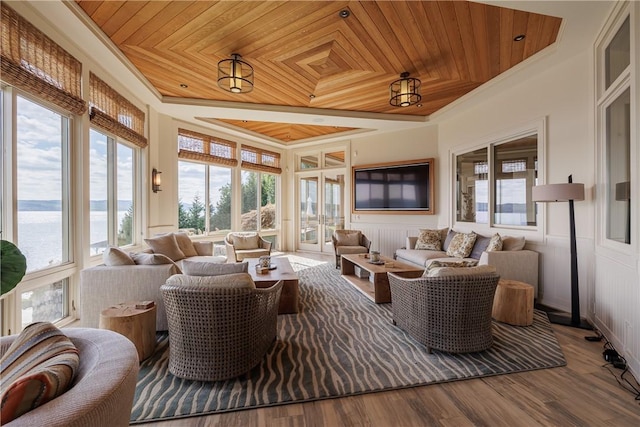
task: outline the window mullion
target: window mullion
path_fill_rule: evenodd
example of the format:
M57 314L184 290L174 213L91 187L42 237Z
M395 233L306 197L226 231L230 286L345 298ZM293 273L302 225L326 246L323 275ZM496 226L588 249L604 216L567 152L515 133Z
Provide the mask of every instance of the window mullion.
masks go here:
M108 214L107 218L108 224L108 237L109 245L117 246L117 211L118 207L117 196L117 180L116 165L117 160L115 139L107 136L107 191L108 195L107 202L107 208Z

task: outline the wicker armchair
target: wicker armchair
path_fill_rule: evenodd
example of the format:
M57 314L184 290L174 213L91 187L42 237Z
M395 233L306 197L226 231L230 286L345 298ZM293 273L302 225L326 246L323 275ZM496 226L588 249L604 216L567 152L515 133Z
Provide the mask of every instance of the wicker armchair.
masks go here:
M245 272L218 276L197 276L173 275L160 287L166 308L169 328L169 370L173 375L190 380L211 381L225 380L248 372L260 362L276 337L278 307L283 281L278 282L269 288L256 289L250 275Z
M341 255L346 254L351 254L368 253L371 245L371 243L367 237L358 230L335 230L332 236L332 240L334 249L335 256L336 268L340 268Z
M434 349L454 353L461 353L481 351L490 347L493 341L492 330L492 305L499 277L496 273L466 274L436 277L405 278L393 273L388 273L391 294L393 323L405 331L412 337L426 346L429 353Z

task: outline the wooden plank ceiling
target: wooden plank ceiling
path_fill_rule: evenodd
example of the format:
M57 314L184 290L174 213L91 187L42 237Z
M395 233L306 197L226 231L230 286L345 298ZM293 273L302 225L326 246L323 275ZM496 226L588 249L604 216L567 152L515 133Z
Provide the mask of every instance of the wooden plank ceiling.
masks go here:
M560 18L471 2L448 1L111 1L75 0L78 4L163 96L349 111L427 116L555 42L561 23ZM248 93L235 95L217 87L217 63L237 52L254 67L256 88ZM228 124L260 133L287 143L312 136L327 135L347 129L323 126L227 120ZM401 108L389 105L389 84L405 71L421 80L422 103L413 106ZM340 17L340 11L349 11L347 18ZM525 35L521 41L513 40L520 35Z

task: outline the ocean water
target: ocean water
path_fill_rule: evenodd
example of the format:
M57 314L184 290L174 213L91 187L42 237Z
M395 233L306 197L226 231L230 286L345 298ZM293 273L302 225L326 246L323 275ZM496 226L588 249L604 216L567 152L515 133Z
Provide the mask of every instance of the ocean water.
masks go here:
M63 257L62 225L61 221L62 215L61 211L18 211L18 246L27 259L27 268L29 272L60 264L67 257ZM90 216L90 243L95 246L103 246L107 238L107 211L91 211ZM120 224L127 211L118 211L118 224ZM91 255L98 254L102 250L95 248L91 248ZM71 231L78 231L79 227Z

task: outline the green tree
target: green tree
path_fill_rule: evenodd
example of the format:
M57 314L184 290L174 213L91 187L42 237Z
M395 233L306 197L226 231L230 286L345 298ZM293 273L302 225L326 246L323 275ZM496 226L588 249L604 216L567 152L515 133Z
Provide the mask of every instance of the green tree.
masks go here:
M227 184L220 188L220 197L215 208L211 210L210 226L211 230L231 230L231 184Z
M186 228L191 228L195 229L199 233L204 232L205 228L205 205L200 199L199 195L197 193L194 197L192 204L188 212L188 217L187 224L190 225Z
M258 174L255 172L248 172L246 175L247 179L242 182L241 201L241 214L243 214L256 209L257 193L257 178Z
M132 239L133 229L133 222L132 224L133 216L133 205L130 205L122 220L118 233L118 246L121 246L133 243L133 237Z
M188 213L185 209L183 202L182 203L181 198L178 203L179 224L179 228L189 228L188 225Z

